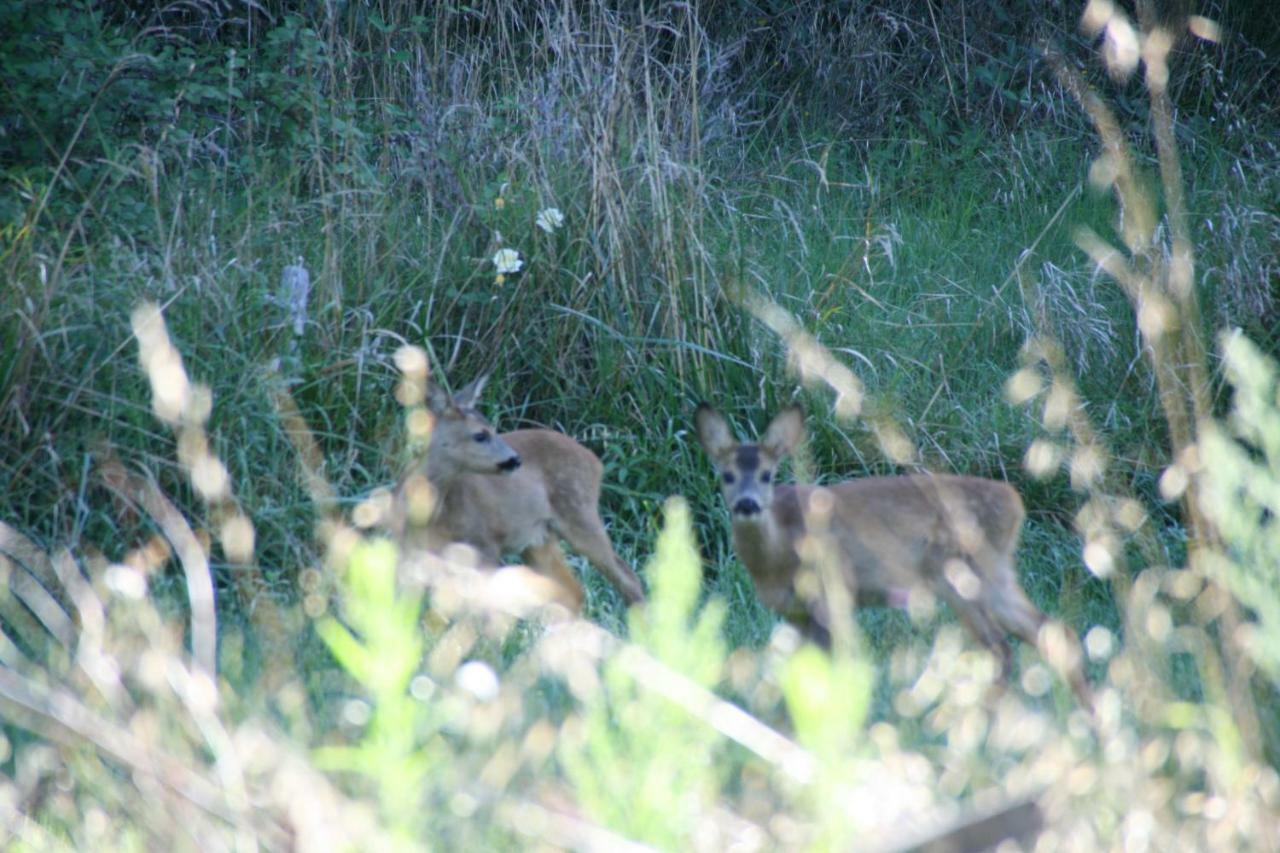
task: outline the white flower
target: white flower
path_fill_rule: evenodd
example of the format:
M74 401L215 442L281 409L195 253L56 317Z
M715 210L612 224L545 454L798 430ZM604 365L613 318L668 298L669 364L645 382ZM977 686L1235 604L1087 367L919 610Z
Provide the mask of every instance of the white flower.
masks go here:
M523 262L518 251L513 249L501 249L494 254L492 261L500 275L517 272L523 267Z
M535 220L535 225L548 233L552 233L564 224L564 215L558 208L550 207L539 212Z

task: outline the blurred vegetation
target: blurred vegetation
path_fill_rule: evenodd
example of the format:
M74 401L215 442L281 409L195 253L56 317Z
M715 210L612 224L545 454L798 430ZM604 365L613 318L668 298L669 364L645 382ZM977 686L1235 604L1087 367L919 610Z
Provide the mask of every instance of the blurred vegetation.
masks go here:
M1124 28L1083 33L1077 4L877 2L257 3L11 2L1 12L0 75L0 566L8 580L1 641L5 828L27 847L242 844L471 845L838 846L856 830L869 848L905 845L899 831L1032 797L1049 827L1043 846L1279 846L1258 824L1277 808L1276 582L1273 358L1280 353L1280 119L1275 112L1280 13L1265 0L1137 9L1174 31L1164 121L1144 75L1117 69ZM692 408L703 398L755 425L797 395L814 415L807 467L830 479L923 467L1009 479L1029 505L1019 570L1032 599L1084 636L1101 701L1092 725L1028 661L1020 686L991 706L981 696L988 672L946 619L919 626L897 611L860 612L858 653L829 656L803 646L761 606L731 549L707 464L690 439ZM549 424L580 438L606 461L605 517L619 551L642 570L656 600L645 613L627 613L612 587L586 569L589 623L481 601L442 611L441 594L387 586L398 555L353 541L343 520L406 462L393 356L404 342L425 346L443 382L492 373L489 413L500 428ZM859 420L837 417L826 387L798 388L789 342L743 309L748 293L767 298L859 377L867 397ZM156 302L193 388L175 417L137 360L135 305ZM1170 301L1176 335L1151 335L1152 293ZM1178 289L1175 262L1194 246L1193 306ZM892 424L913 448L907 460L883 451L881 424ZM1109 137L1082 93L1099 92L1117 129ZM517 249L523 268L499 275L497 250ZM548 207L564 212L560 228L537 224ZM1221 352L1201 343L1231 328ZM216 624L216 673L205 661Z

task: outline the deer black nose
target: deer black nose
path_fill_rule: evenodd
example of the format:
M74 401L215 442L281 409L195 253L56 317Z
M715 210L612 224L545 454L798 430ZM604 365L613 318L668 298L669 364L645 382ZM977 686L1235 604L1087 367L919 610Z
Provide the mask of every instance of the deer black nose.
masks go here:
M513 456L500 463L497 466L500 471L508 473L518 469L522 463L519 456Z
M733 511L735 515L751 516L761 513L761 508L757 501L753 498L740 498L733 506Z

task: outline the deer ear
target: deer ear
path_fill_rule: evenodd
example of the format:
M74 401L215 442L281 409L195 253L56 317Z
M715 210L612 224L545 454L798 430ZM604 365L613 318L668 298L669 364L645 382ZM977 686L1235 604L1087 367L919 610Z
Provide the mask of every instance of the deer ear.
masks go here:
M454 404L461 408L473 408L476 401L483 390L488 380L487 374L477 378L457 392L453 397Z
M450 409L454 407L454 402L449 393L433 381L429 381L426 393L426 405L429 411L436 415L441 415Z
M725 419L708 404L702 402L695 413L695 421L699 439L704 449L713 459L718 457L725 451L737 443Z
M793 405L782 410L776 415L767 428L761 442L763 449L776 458L780 458L790 453L803 439L805 435L804 415L801 408Z

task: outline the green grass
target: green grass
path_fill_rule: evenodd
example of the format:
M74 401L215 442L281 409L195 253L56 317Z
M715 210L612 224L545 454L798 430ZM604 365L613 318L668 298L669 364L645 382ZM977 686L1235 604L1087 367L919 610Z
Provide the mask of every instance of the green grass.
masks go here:
M313 561L313 507L298 483L295 460L268 401L269 363L285 353L284 311L267 300L284 265L301 256L314 277L311 311L295 364L293 391L325 454L329 477L345 503L395 479L403 457L389 356L401 340L427 344L455 383L492 370L487 409L503 429L541 422L578 436L607 460L605 512L623 555L642 564L661 500L671 493L691 496L714 578L735 576L707 465L689 439L691 409L704 397L758 426L796 387L783 370L782 345L713 289L687 292L707 321L688 320L690 343L670 339L661 327L665 292L651 281L626 294L617 279L592 279L591 235L580 231L587 214L571 173L556 175L569 224L550 239L530 226L536 205L517 191L499 213L486 191L452 214L432 219L420 200L388 183L380 192L341 198L338 213L289 194L289 175L215 194L194 171L161 184L157 218L168 223L162 245L133 247L104 238L86 239L36 321L46 331L26 360L29 437L7 451L3 491L19 525L54 542L81 529L112 531L100 543L116 559L134 537L99 499L76 509L77 496L102 494L85 459L94 446L109 446L129 462L156 472L165 487L188 501L161 433L152 422L124 322L130 305L143 297L159 297L191 373L214 388L213 439L258 530L260 564L277 595L288 599L296 567ZM1105 317L1106 328L1075 342L1083 394L1105 410L1108 439L1141 475L1151 461L1154 393L1140 374L1122 296L1096 282L1069 243L1070 225L1098 217L1099 202L1075 192L1082 174L1080 145L1031 135L987 144L983 156L963 163L924 150L878 174L867 170L886 157L858 145L832 144L825 190L808 166L760 164L708 199L697 237L711 262L698 274L757 287L789 310L864 379L874 406L905 426L930 468L1009 478L1029 496L1029 544L1049 539L1071 513L1069 492L1028 480L1018 461L1037 424L1004 401L1001 390L1029 328L1015 275L1023 246L1038 247L1020 266L1031 277L1050 262L1075 285L1046 309L1069 324L1082 290L1094 301L1078 309ZM814 466L823 478L892 471L864 428L834 423L823 394L803 394L812 418ZM484 247L494 227L526 252L527 270L495 286ZM1060 575L1050 567L1079 564L1068 550L1024 546L1026 577ZM620 600L594 580L590 586L593 612L616 626ZM1249 186L1212 185L1191 195L1192 207L1212 208ZM34 293L40 255L29 250L16 269ZM762 639L754 617L730 635ZM1052 613L1060 610L1050 592L1038 596L1032 595ZM1104 391L1119 386L1136 391L1113 400ZM1094 584L1084 595L1106 601L1108 592ZM1019 185L1004 196L992 192L1000 182ZM1205 268L1226 263L1207 253Z
M760 430L779 405L798 398L810 413L810 467L820 481L904 470L883 455L866 421L838 421L828 390L803 387L787 369L786 345L739 304L744 288L772 298L858 375L867 390L866 413L900 425L928 469L1008 479L1028 504L1018 568L1032 601L1082 634L1102 625L1126 642L1125 587L1145 570L1186 560L1187 521L1157 493L1170 442L1129 300L1075 246L1077 226L1112 235L1115 200L1087 187L1094 135L1051 86L1016 122L967 91L961 114L949 94L919 86L893 42L866 47L889 66L878 114L819 123L813 104L841 99L761 67L757 124L728 125L735 89L691 89L685 42L649 42L601 17L579 23L593 37L553 46L512 36L498 17L416 20L392 3L386 28L350 19L351 32L305 30L292 18L267 43L242 49L243 71L217 52L199 53L203 89L165 90L183 78L177 55L154 58L152 77L128 77L130 98L49 119L67 153L8 171L0 247L0 501L5 521L49 552L69 546L91 576L153 537L156 525L101 475L108 457L152 477L196 528L217 526L176 460L174 436L155 419L128 318L140 300L158 301L190 376L213 390L209 438L258 537L252 566L233 565L213 547L223 679L288 722L303 744L354 737L342 714L359 691L297 608L306 571L321 569L324 594L340 601L294 446L271 397L284 382L317 440L341 512L397 479L407 459L392 355L403 342L425 346L439 377L455 386L490 372L483 408L501 429L547 424L578 438L606 462L603 514L619 554L638 567L650 560L667 497L686 496L704 564L703 600L724 601L724 644L760 652L750 666L773 677L717 686L753 712L785 729L774 626L731 548L724 509L690 421L699 400L712 401L746 431ZM1206 326L1240 325L1273 356L1277 353L1275 116L1227 91L1217 124L1196 112L1179 126ZM1084 567L1073 517L1087 498L1062 475L1037 480L1022 465L1026 446L1046 433L1036 410L1007 403L1003 383L1022 363L1022 345L1043 327L1060 341L1088 418L1114 456L1110 477L1141 500L1151 519L1149 543L1128 542L1122 583L1099 581ZM945 738L933 724L897 713L900 680L955 620L945 611L924 627L891 610L866 610L857 620L876 674L868 705L872 723L894 723L908 747L929 750ZM255 618L274 606L286 613L286 656L297 665L284 696L254 696L274 651ZM282 270L301 259L313 282L304 333L294 341L278 293ZM615 589L586 569L587 616L616 636L628 635L628 616ZM543 636L534 622L476 644L476 655L504 672ZM570 718L583 699L550 676L528 688L529 717ZM172 564L150 579L163 615L180 625L188 603L181 569ZM1170 693L1203 700L1203 672L1185 653L1171 654ZM525 268L498 284L490 258L500 246L519 249ZM636 56L665 61L669 76L646 82L621 72ZM533 220L544 206L564 210L565 227L548 235ZM422 65L374 59L407 44L422 48ZM1260 718L1275 720L1275 691L1260 687ZM1230 395L1215 375L1215 408L1225 412ZM1063 709L1052 694L1030 704L1054 714ZM90 130L73 143L67 135L80 117ZM129 44L103 41L108 59Z

